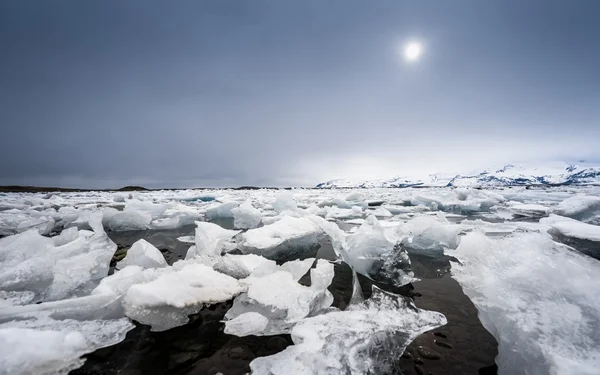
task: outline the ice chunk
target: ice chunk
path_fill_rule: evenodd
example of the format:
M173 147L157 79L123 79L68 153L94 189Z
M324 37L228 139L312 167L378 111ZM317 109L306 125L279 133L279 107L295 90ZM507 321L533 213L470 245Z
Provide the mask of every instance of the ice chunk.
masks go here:
M116 246L107 236L101 226L99 213L91 217L90 224L95 230L93 235L89 236L86 231L79 232L77 238L60 246L55 246L53 239L40 236L34 229L18 235L0 239L0 288L5 291L29 291L35 293L35 301L46 301L84 295L90 292L102 278L108 274L110 260L116 250ZM63 243L65 238L60 238L57 242Z
M333 301L333 297L327 289L333 278L333 265L322 259L317 262L316 268L311 271L311 287L301 285L295 280L293 275L289 272L281 270L259 277L253 275L245 282L249 284L247 292L240 295L236 298L232 307L226 314L226 327L240 315L252 312L260 314L268 319L268 325L260 332L254 332L255 335L271 335L289 332L292 326L305 317L316 314L330 306ZM277 288L272 287L277 284Z
M79 232L77 228L76 227L72 227L64 230L58 235L54 237L52 237L53 242L55 246L61 246L71 242L75 240L78 236Z
M178 262L172 267L160 269L160 275L150 282L132 285L127 291L123 302L127 316L142 323L151 325L153 331L162 331L188 323L188 316L196 313L206 305L227 301L246 289L234 278L218 272L203 264L191 264L184 262Z
M373 210L369 210L368 213L375 216L379 218L386 218L391 217L393 216L391 212L386 209L382 207L377 207L377 208Z
M240 315L233 319L226 322L224 333L237 336L257 335L264 331L269 322L269 319L257 312L248 312Z
M145 268L157 268L166 267L167 263L162 254L158 249L144 239L137 240L127 252L125 258L116 264L116 269L121 269L127 266L136 265Z
M36 218L32 218L24 220L19 222L16 229L18 233L21 233L31 229L35 229L41 234L49 234L53 230L55 223L54 219L51 217L38 217Z
M115 310L117 297L110 295L103 295L70 299L62 301L5 308L0 312L0 347L11 350L0 350L0 374L64 374L83 365L81 356L101 348L116 344L124 339L127 332L134 327L128 319L119 317L119 309Z
M326 216L324 217L334 219L343 219L360 218L364 216L364 213L361 207L355 206L349 209L344 209L336 207L325 207Z
M554 210L556 214L576 219L582 221L587 221L600 215L600 197L595 196L577 195L566 199L559 203Z
M345 198L346 201L359 202L365 201L366 197L363 193L355 191L347 195Z
M286 271L292 274L293 279L296 281L300 280L311 268L314 263L315 258L309 258L302 260L295 260L289 261L278 267L282 270ZM324 264L323 262L318 264Z
M239 249L244 253L254 253L269 258L275 258L281 256L286 256L292 253L304 250L311 248L317 244L320 228L309 218L304 217L300 218L296 218L285 216L278 221L272 224L263 226L263 227L249 230L241 235L241 240L239 243Z
M235 202L229 202L225 203L219 204L208 209L205 214L207 219L212 220L220 218L233 218L234 216L232 210L237 207L238 207L239 203Z
M299 210L299 209L295 201L292 193L288 191L282 191L277 197L273 204L273 207L276 212L280 214L287 211L294 212Z
M148 212L133 210L135 209L125 209L124 211L113 213L109 215L105 212L106 219L104 221L107 228L113 231L126 231L145 230L149 228L150 223L152 220L152 215Z
M549 217L540 219L540 223L548 225L555 230L565 236L593 241L600 241L600 226L584 223L577 220L552 214Z
M459 235L461 228L457 225L452 225L441 215L440 217L422 216L409 220L404 226L400 227L394 232L397 238L406 235L402 242L403 247L407 249L409 253L413 253L431 256L442 256L445 249L455 249L458 245L460 241Z
M254 271L259 268L275 269L276 265L275 261L267 259L261 256L253 254L238 255L226 254L213 265L213 269L222 273L238 279L242 279L248 277Z
M597 344L600 340L600 300L597 295L600 288L600 263L596 260L580 254L563 245L554 242L544 233L518 233L502 238L491 238L478 231L466 234L457 250L451 252L461 263L452 263L452 274L462 286L465 293L474 303L479 311L479 316L486 329L495 336L499 344L496 361L501 375L514 374L569 374L588 375L597 374L600 363L600 348Z
M225 229L214 223L197 221L196 224L197 226L195 232L195 246L188 251L185 259L191 259L200 256L211 258L216 258L220 256L227 241L241 231Z
M250 201L246 201L238 207L232 209L232 213L234 218L234 227L241 229L251 229L255 228L260 224L262 217L261 212L257 209L253 207Z
M548 207L538 204L526 204L517 203L509 205L509 209L515 214L520 216L531 217L540 217L544 216L548 213L549 209Z
M374 216L369 216L365 221L352 235L342 236L333 228L325 231L332 237L332 245L341 258L357 272L369 278L396 286L401 286L414 281L414 274L410 266L410 260L405 250L398 246L388 238L385 230Z
M370 299L345 311L335 311L302 320L292 330L292 339L295 344L276 354L271 356L257 358L250 363L252 374L259 375L286 375L291 374L305 375L370 374L391 373L393 361L401 354L412 340L425 331L447 324L443 314L416 308L410 300L384 292L374 286L373 295Z

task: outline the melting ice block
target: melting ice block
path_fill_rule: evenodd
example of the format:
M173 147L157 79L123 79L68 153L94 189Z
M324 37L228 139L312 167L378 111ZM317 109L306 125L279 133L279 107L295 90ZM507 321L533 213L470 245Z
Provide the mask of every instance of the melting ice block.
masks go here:
M5 307L0 313L0 365L0 374L65 374L81 366L84 361L81 356L101 348L116 344L124 339L127 332L134 327L129 320L123 317L117 297L113 295L100 295L32 305Z
M414 274L411 268L410 260L405 250L391 241L386 230L374 216L369 216L353 234L346 235L333 223L321 223L325 232L331 237L334 249L339 256L357 272L374 280L397 286L401 286L414 281Z
M450 253L461 261L452 265L452 273L479 311L479 317L486 329L495 336L499 345L496 361L501 375L523 374L588 375L597 374L600 366L600 329L600 299L597 294L600 289L600 262L554 242L545 233L518 233L502 238L491 238L478 231L466 234L457 250Z
M151 325L153 331L161 331L176 327L187 323L189 315L196 313L205 306L226 301L243 292L245 288L236 279L218 272L203 264L184 262L175 262L174 267L168 267L157 270L158 274L152 281L131 285L126 292L123 303L127 316L142 323Z
M555 208L554 212L560 216L564 216L583 221L588 221L600 216L600 197L595 196L577 195L561 201Z
M116 250L116 245L108 238L101 225L101 217L98 213L90 217L90 224L94 229L93 235L86 231L78 231L75 239L74 229L68 229L65 234L55 239L41 236L36 230L30 230L20 234L0 239L0 287L3 291L22 292L28 291L34 293L34 302L55 300L84 295L90 292L102 278L108 274L110 260Z
M238 207L239 203L235 202L228 202L213 206L208 209L205 214L209 220L221 218L233 218L234 216L232 210L237 207Z
M295 344L274 355L255 359L250 363L253 375L283 375L294 374L303 375L372 374L391 373L393 361L401 355L410 342L421 333L446 324L446 318L439 313L416 308L410 300L383 291L374 286L372 298L352 307L345 311L334 311L304 319L294 326L291 332L292 338Z
M246 332L239 326L239 322L245 319L239 317L248 313L256 313L251 316L257 327L259 322L265 321L257 316L260 315L269 321L260 331L253 329L251 334L258 335L272 335L289 332L290 328L305 317L314 315L330 307L333 302L333 297L327 289L334 276L333 265L322 259L317 262L317 266L311 270L311 287L300 285L295 278L300 272L295 275L288 271L280 270L259 277L252 275L244 281L248 284L248 291L237 296L232 307L226 314L226 329L233 334L243 336ZM292 268L297 270L307 263L294 263Z
M540 219L540 224L545 224L549 226L560 233L565 236L594 241L600 241L600 226L584 223L577 220L552 214L549 217Z
M253 254L238 255L226 254L213 265L213 269L222 273L238 279L242 279L248 277L251 273L257 269L264 268L275 271L277 268L275 261L267 259L261 256Z
M186 259L191 259L199 256L216 259L220 256L227 241L228 241L240 231L225 229L214 223L197 221L196 224L197 226L195 232L195 246L191 248L186 255Z
M276 258L280 256L287 256L293 253L310 248L317 244L320 228L309 218L305 217L297 218L286 216L270 225L266 225L260 228L249 230L241 235L241 240L239 243L240 250L244 253L254 253L269 258Z
M134 243L128 251L124 259L116 264L116 269L121 269L127 266L136 265L145 268L157 268L166 267L167 263L162 254L158 249L144 239L140 239Z
M458 245L460 241L459 235L461 228L457 225L451 225L440 213L439 217L421 216L410 220L396 230L396 235L399 233L406 235L402 241L402 245L406 248L409 253L415 253L430 256L442 256L445 249L455 249Z
M260 224L262 217L261 212L257 209L253 207L250 201L247 201L237 207L232 209L232 213L234 218L234 226L239 229L251 229L255 228Z

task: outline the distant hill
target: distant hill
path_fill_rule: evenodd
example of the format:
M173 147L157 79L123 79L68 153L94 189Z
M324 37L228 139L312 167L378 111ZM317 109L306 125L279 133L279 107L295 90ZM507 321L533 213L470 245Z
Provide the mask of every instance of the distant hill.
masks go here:
M584 163L580 165L563 163L549 163L541 165L519 165L509 164L497 169L488 169L473 173L461 175L434 174L424 179L415 179L407 177L395 177L384 179L357 181L343 180L332 180L318 184L316 188L388 188L411 187L482 187L527 186L545 185L549 186L564 185L600 185L600 166L595 166Z
M52 192L75 192L98 191L143 191L150 190L140 186L126 186L119 189L82 189L70 188L48 187L30 186L10 185L8 186L0 186L0 192L16 192L14 193L23 192L29 193Z

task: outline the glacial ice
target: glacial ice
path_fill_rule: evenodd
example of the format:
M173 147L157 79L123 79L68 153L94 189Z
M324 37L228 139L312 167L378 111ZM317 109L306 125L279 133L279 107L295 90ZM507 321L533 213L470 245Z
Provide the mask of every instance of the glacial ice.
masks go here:
M232 209L232 213L234 218L234 224L235 228L242 229L251 229L255 228L260 224L262 217L261 212L257 209L253 207L250 201L246 201L239 206Z
M116 268L121 269L127 266L136 265L145 268L157 268L166 267L167 263L162 254L158 249L144 239L137 240L127 252L125 258L116 264Z
M81 366L84 361L80 357L97 349L113 345L123 340L127 332L134 327L128 319L124 318L116 303L119 299L112 295L102 295L76 298L60 301L22 306L4 307L0 313L0 349L0 370L1 374L65 374ZM6 350L10 347L10 354Z
M311 248L317 244L320 228L311 221L311 219L306 217L296 218L287 216L283 216L281 219L271 224L242 233L238 246L241 251L246 254L252 253L263 256L267 258L276 258L282 256L287 256L293 253Z
M207 219L212 220L220 218L233 218L234 216L232 210L237 207L238 207L239 203L237 202L227 202L225 203L220 203L213 206L206 210L205 214Z
M409 254L412 253L430 256L442 256L445 249L455 249L458 245L460 241L459 235L461 227L449 223L441 213L438 217L424 216L414 218L410 220L396 230L396 236L399 230L401 234L407 235L402 240L402 244L407 250Z
M4 291L11 291L18 292L29 291L35 294L34 302L55 300L84 295L93 289L100 280L108 274L110 260L116 250L116 246L107 236L102 227L99 214L94 214L90 219L90 224L95 230L91 237L86 230L78 232L77 238L74 238L74 230L69 230L64 236L60 236L55 240L51 238L41 236L36 230L30 230L20 234L0 239L0 289Z
M600 226L588 224L577 220L552 214L549 217L540 219L540 223L548 225L553 229L565 236L570 237L593 241L600 241Z
M521 216L530 217L540 217L544 216L549 212L549 208L543 205L537 204L531 204L515 203L510 205L509 204L509 209L516 214Z
M157 277L152 281L131 285L127 290L123 302L126 315L132 319L151 326L153 331L164 331L187 323L189 315L195 314L205 306L226 301L243 292L245 288L236 279L216 271L204 264L181 262L175 262L174 267L159 268Z
M600 340L600 300L597 295L600 288L600 263L596 260L580 254L563 245L554 242L544 233L518 233L502 238L491 238L475 231L466 235L456 250L451 253L461 262L452 264L452 274L459 282L479 311L480 320L489 332L493 334L499 343L499 353L496 361L501 375L523 374L588 375L596 374L600 365L600 349L597 344Z
M226 322L224 333L231 335L240 336L240 337L252 335L260 335L267 327L269 323L269 319L257 312L246 312Z
M237 279L242 279L247 277L258 269L270 269L275 270L277 267L275 261L267 259L261 256L253 254L237 255L229 254L225 254L213 265L213 269L217 271Z
M391 284L395 286L401 286L414 281L414 274L410 267L410 260L404 249L394 244L386 230L374 216L369 216L359 228L352 234L346 235L336 226L325 226L324 230L332 239L333 248L343 261L350 265L355 271L374 280Z
M408 344L421 333L446 324L446 319L442 314L417 308L408 299L385 292L374 286L371 298L357 305L352 305L347 311L334 311L304 319L292 328L291 335L295 344L274 355L256 358L250 364L253 375L280 375L296 374L301 375L374 374L390 373L393 366L393 362L405 349Z
M232 308L226 313L225 318L226 329L234 334L243 333L236 327L240 322L235 320L242 315L252 312L258 314L268 319L268 324L259 332L253 330L253 335L272 335L289 332L291 327L306 317L314 315L328 308L333 302L333 297L327 288L331 283L334 273L333 264L322 259L317 262L316 268L311 269L311 287L300 285L291 272L281 270L261 276L252 275L244 281L248 284L248 290L235 298ZM256 314L253 319L257 320Z
M231 230L225 229L215 223L196 221L195 240L195 246L191 247L186 256L186 259L191 259L200 256L215 259L221 255L227 241L240 232L237 230Z
M553 210L557 215L568 217L582 221L587 221L596 219L600 214L600 197L596 196L580 195L575 195L560 202Z

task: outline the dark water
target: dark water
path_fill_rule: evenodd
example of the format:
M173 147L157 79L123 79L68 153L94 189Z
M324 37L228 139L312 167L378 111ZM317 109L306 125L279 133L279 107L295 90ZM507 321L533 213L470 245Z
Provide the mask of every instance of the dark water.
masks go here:
M123 342L88 355L85 365L71 374L97 374L143 375L150 374L210 374L241 375L250 371L249 364L254 358L277 353L293 343L289 335L239 337L223 334L224 324L220 322L233 302L229 301L206 308L192 317L190 324L163 332L151 332L148 326L138 324L135 329L129 332ZM450 258L431 258L411 254L411 259L415 275L420 281L392 290L387 286L377 284L384 289L413 298L418 307L441 312L446 315L449 324L419 336L407 349L402 357L388 359L395 367L394 374L495 374L494 359L497 353L497 342L483 327L477 317L477 310L462 291L458 283L450 277ZM128 247L140 238L144 238L161 250L170 264L179 259L183 259L190 245L176 241L179 236L194 235L194 226L173 230L110 233L110 237L121 247ZM352 271L345 263L335 264L335 276L329 289L334 297L334 306L343 309L348 305L352 292ZM335 254L328 240L324 239L319 246L305 253L300 258L314 257L335 260ZM360 284L366 299L371 293L372 281L359 275ZM309 284L310 280L307 274L300 282ZM227 221L218 223L226 227L232 227Z

